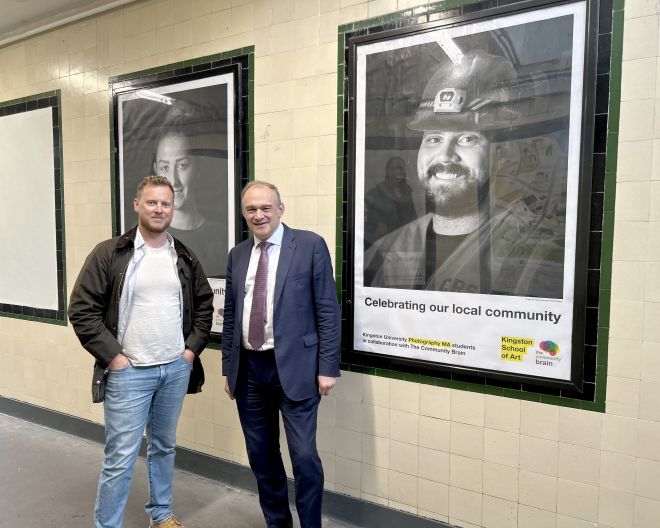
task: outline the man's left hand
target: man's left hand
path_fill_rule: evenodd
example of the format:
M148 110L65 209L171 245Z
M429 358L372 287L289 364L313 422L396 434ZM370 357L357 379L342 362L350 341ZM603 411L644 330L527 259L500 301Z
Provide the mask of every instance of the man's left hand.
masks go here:
M336 382L336 378L318 375L317 377L318 385L318 391L320 396L324 396L328 395L330 391L334 386Z
M195 356L194 352L193 352L189 349L185 349L183 353L183 356L184 360L190 363L193 363Z

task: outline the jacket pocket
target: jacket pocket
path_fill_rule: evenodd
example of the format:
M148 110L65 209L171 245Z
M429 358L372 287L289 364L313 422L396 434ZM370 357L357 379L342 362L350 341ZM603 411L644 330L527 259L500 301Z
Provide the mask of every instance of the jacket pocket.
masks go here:
M303 341L305 346L308 347L314 346L318 344L318 334L316 333L311 333L313 334L308 334L303 336Z

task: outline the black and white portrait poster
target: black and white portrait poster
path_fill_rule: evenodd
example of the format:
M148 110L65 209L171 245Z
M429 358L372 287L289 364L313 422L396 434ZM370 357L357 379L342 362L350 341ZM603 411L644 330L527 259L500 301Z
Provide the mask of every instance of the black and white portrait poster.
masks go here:
M510 14L473 22L358 43L355 50L354 265L354 349L459 366L563 380L571 379L571 352L585 42L585 3L581 2Z
M137 218L132 207L137 185L143 177L151 174L165 176L173 184L175 211L169 232L192 249L200 261L214 291L216 311L212 331L220 333L222 326L221 309L224 303L225 272L228 252L235 242L234 160L234 75L229 73L119 94L117 103L119 162L119 207L122 232L136 224Z

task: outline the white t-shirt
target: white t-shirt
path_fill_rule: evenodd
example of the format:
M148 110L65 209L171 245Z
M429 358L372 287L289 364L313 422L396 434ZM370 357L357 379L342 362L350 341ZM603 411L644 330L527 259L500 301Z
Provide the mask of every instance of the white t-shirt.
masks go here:
M180 284L171 251L170 244L166 243L161 248L152 248L145 245L146 252L136 270L135 285L126 331L122 342L124 353L134 366L149 366L168 363L177 359L183 352L185 346L182 325L182 318L180 306Z

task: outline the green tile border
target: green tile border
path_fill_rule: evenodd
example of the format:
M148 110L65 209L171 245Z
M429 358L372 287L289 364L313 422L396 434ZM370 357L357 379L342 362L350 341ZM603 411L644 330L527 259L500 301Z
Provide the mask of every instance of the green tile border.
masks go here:
M7 101L0 102L0 109L3 117L7 115L14 115L39 109L51 108L51 116L54 109L57 113L57 119L53 121L53 134L57 139L56 156L54 170L56 174L55 187L56 246L56 260L58 268L57 286L58 306L56 310L4 303L0 303L0 317L31 321L62 326L68 326L67 311L66 251L66 234L64 192L64 168L62 126L62 109L61 92L60 89L31 95ZM20 107L8 114L3 111L11 107ZM20 314L12 310L21 310ZM34 315L35 312L44 315ZM57 221L60 225L58 230Z
M450 380L414 374L408 374L395 370L342 363L342 368L352 372L410 381L418 383L536 402L599 412L605 412L605 403L611 291L616 173L620 100L624 0L613 0L613 16L608 119L602 246L601 251L601 270L599 290L599 312L596 360L596 380L594 401L536 393L482 384ZM445 0L439 2L338 26L337 73L337 148L336 159L337 201L336 262L342 263L344 254L343 248L344 144L345 139L344 120L345 52L346 34L354 31L405 20L410 26L419 23L418 17L426 15L428 21L437 20L439 14L443 12L450 16L455 15L450 10L479 2L472 0ZM342 297L341 275L337 273L337 292Z

